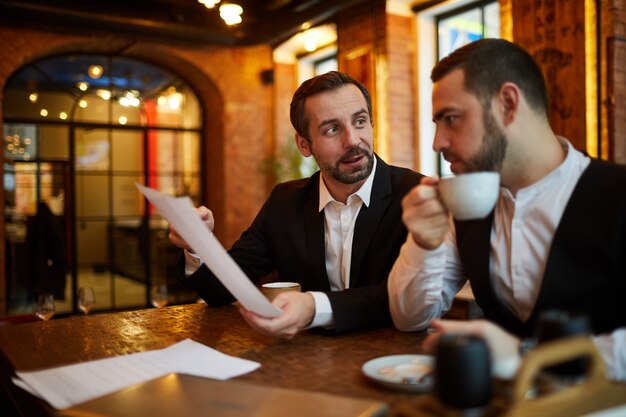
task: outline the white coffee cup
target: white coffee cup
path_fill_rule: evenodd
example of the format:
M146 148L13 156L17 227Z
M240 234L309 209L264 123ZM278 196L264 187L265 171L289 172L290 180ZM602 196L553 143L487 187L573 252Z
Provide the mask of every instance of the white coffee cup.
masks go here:
M262 284L261 289L262 293L271 301L279 294L283 292L292 291L301 291L301 284L294 282L274 282L270 283Z
M440 179L438 187L440 196L445 206L457 220L465 220L485 218L493 209L498 198L500 179L499 173L495 172L473 172Z

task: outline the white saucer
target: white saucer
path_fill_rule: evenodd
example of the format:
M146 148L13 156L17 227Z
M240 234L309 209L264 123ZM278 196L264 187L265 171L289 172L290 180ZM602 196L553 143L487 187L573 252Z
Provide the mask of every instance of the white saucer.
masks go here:
M391 388L412 392L427 392L432 388L433 382L432 376L426 378L421 382L404 382L407 378L417 380L431 371L434 364L433 356L423 355L407 355L394 355L381 357L373 359L363 364L362 369L363 373L369 378L381 384Z

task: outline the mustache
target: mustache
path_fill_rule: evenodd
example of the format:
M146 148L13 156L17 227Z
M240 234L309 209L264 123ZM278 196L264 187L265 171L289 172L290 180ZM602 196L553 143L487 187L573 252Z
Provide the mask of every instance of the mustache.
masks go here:
M368 157L369 157L369 153L364 149L360 148L359 146L355 146L347 151L339 160L338 162L341 163L362 155Z
M450 159L456 159L456 158L452 152L446 151L442 151L441 154L446 161L449 162L450 162Z

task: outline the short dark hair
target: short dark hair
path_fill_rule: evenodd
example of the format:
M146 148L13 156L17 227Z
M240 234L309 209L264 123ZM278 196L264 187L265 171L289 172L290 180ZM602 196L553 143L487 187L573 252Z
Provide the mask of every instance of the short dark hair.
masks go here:
M456 69L462 69L464 73L465 90L475 94L484 108L488 108L493 97L505 82L512 82L518 86L532 109L538 114L548 116L548 95L544 77L537 63L528 52L518 45L502 39L481 39L459 48L443 59L432 69L431 80L435 83Z
M345 73L335 71L332 71L316 76L303 82L295 92L290 105L290 119L294 128L299 135L310 141L309 126L309 120L306 116L305 109L305 102L307 98L323 92L335 90L346 85L352 84L359 88L366 102L370 120L372 120L372 107L370 94L366 88L362 84L355 80Z

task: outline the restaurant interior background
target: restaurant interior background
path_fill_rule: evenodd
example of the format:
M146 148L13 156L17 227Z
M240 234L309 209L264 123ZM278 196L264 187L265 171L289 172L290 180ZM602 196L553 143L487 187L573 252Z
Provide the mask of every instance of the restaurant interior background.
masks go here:
M215 234L227 248L250 223L276 181L308 175L316 168L297 156L287 110L294 90L307 77L333 69L344 70L366 85L374 97L375 151L391 164L409 167L430 175L445 174L448 168L430 149L433 133L430 111L430 70L438 58L468 41L484 37L501 37L515 41L532 52L544 71L550 93L550 117L555 130L592 155L626 164L626 5L622 0L501 0L497 1L375 0L319 0L221 1L242 6L241 22L229 26L219 14L220 3L212 8L195 0L74 1L0 0L0 118L4 147L2 168L4 188L0 234L0 316L32 312L31 295L42 288L56 293L58 314L76 313L75 294L81 285L96 288L96 311L145 307L150 304L150 287L160 282L169 283L171 303L194 302L196 296L175 283L173 267L180 253L167 242L167 224L146 203L133 184L140 182L174 195L190 195L195 203L210 206L216 218Z

